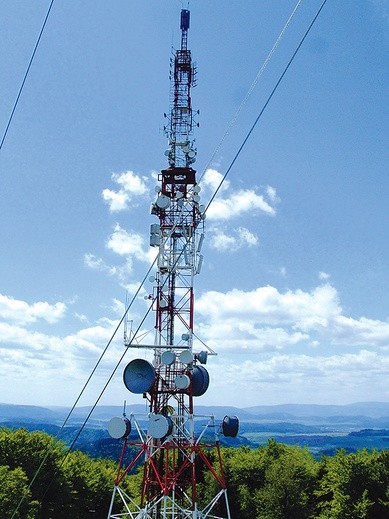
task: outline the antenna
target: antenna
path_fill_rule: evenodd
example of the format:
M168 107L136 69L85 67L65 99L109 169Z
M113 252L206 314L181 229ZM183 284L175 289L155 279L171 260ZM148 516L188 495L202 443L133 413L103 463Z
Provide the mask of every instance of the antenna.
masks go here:
M123 374L124 386L133 394L142 395L147 402L148 414L142 417L131 415L130 421L125 417L111 419L109 430L112 437L124 441L108 517L112 519L126 517L133 519L231 518L219 446L219 435L236 436L238 429L238 418L227 416L217 428L214 417L196 417L194 409L195 399L205 394L209 387L210 377L205 365L209 355L216 354L211 350L193 353L194 323L194 279L201 269L204 257L200 254L204 238L204 207L200 203L200 189L196 181L196 171L192 168L197 152L193 138L194 118L191 99L191 90L196 84L196 68L188 48L188 33L190 25L190 11L182 8L180 19L181 43L171 62L170 110L165 116L168 120L165 130L169 146L165 153L168 164L159 175L159 184L155 189L156 198L150 213L159 220L150 226L150 246L158 248L157 271L151 278L155 315L155 339L152 345L133 345L125 333L125 346L153 350L153 362L137 358L128 363ZM140 503L135 503L121 488L121 483L142 456L144 458L143 479ZM203 466L215 478L218 490L208 503L200 505L197 499L199 466ZM124 460L127 446L137 446L140 451L126 467ZM221 499L227 516L211 515ZM132 422L140 438L135 441L130 440ZM205 451L213 448L216 452L213 465ZM114 514L115 502L119 497L123 506ZM206 445L200 440L207 435Z

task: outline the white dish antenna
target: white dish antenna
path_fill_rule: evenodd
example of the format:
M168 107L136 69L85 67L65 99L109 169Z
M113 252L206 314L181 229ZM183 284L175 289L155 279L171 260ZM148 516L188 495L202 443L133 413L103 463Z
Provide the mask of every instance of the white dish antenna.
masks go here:
M118 439L127 437L131 431L131 424L129 420L125 417L114 417L109 421L108 428L108 432L112 438Z
M161 356L161 360L164 365L170 365L174 363L176 358L175 353L171 351L164 351Z
M193 362L193 356L191 352L187 350L186 350L182 352L181 353L179 357L181 363L182 362L184 364L188 364L192 362Z

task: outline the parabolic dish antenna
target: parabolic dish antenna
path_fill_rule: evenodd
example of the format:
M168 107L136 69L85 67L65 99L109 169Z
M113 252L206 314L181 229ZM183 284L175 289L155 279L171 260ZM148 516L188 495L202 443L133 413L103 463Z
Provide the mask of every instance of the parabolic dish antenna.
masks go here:
M164 351L161 356L161 360L164 365L170 365L174 363L175 361L175 353L171 351Z
M149 419L148 430L148 434L154 438L161 439L171 434L173 430L173 421L167 416L160 414L152 414Z
M184 374L178 374L175 378L175 387L176 385L177 389L182 390L187 389L190 385L190 379L188 375Z
M235 438L237 436L239 429L239 419L235 416L225 416L222 423L222 429L223 435L227 437L231 437Z
M127 437L131 431L131 424L129 419L125 417L114 417L109 421L108 428L108 432L112 438L118 439Z
M143 394L150 390L154 383L156 375L155 369L151 363L142 359L135 359L128 364L125 369L123 375L124 386L130 391L137 394Z
M156 203L156 205L161 209L165 209L169 207L170 203L170 198L165 195L161 195L157 198Z
M208 352L206 351L201 351L197 354L195 354L195 357L200 363L205 365L207 362Z
M181 362L184 364L188 364L192 362L193 362L193 356L191 352L187 350L185 350L181 352L179 357Z
M192 392L193 396L201 396L207 391L209 384L209 374L207 370L202 366L194 366L192 374Z

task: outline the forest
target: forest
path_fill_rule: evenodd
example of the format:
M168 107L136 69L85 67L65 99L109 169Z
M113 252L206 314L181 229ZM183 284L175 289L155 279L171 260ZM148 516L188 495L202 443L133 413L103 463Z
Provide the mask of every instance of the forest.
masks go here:
M227 480L232 519L387 519L389 515L389 450L376 451L360 450L351 454L340 448L333 456L323 456L318 461L304 448L282 444L270 439L267 444L254 449L244 446L236 448L226 447L222 449L225 473ZM0 517L7 519L106 519L113 488L117 462L111 459L95 459L79 451L68 452L67 446L46 433L1 427L0 432ZM214 493L214 479L208 471L201 472L200 466L199 483L199 500L206 499ZM135 499L139 495L141 478L140 473L127 476L125 483L127 492Z

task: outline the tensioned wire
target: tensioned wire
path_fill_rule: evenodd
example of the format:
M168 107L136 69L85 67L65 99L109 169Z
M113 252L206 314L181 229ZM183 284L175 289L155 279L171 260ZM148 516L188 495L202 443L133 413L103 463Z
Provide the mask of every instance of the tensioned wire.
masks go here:
M215 148L210 158L206 164L200 177L199 182L201 181L216 155L222 147L225 140L229 134L232 128L235 124L241 112L251 95L280 43L284 35L299 7L303 0L298 0L297 4L290 15L277 39L266 58L259 70L255 78L233 117L227 126L221 139Z
M26 70L20 87L15 101L10 115L0 143L0 151L2 148L5 140L10 126L21 95L29 73L31 67L37 50L43 33L51 11L52 7L54 3L54 0L51 0L50 4L45 17L31 56Z
M205 215L239 156L258 123L263 114L278 88L315 23L328 0L323 1L296 48L271 92L267 98L264 104L233 158L206 207L203 214ZM58 438L70 417L105 354L111 344L145 282L157 259L158 255L152 263L128 306L113 333L81 391L55 438ZM124 351L84 421L67 451L61 463L63 465L89 419L99 402L125 356L129 348L125 348ZM136 330L128 346L135 340L136 336L151 310L154 302L153 300ZM50 452L50 447L28 486L29 490L42 468ZM16 508L11 517L13 519L25 498L25 493L21 498ZM177 265L189 241L187 241L175 262L172 269Z

